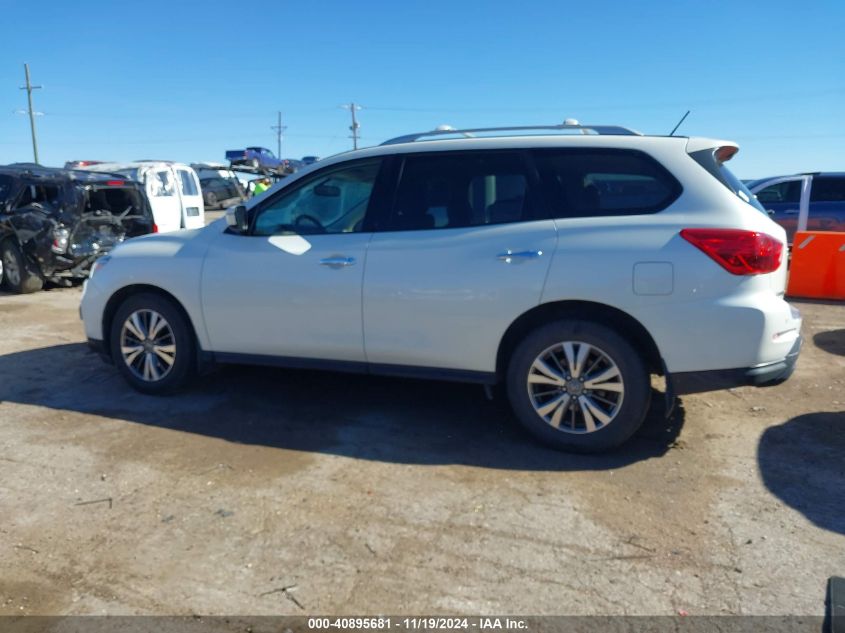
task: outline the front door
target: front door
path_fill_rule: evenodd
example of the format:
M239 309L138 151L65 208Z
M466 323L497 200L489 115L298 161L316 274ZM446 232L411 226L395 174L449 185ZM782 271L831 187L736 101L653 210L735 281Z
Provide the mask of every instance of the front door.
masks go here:
M769 212L773 220L779 224L786 230L788 243L792 243L795 232L806 230L807 226L809 200L808 195L810 176L796 176L775 179L756 185L753 191L761 205Z
M495 370L498 345L508 326L520 315L538 304L556 242L555 223L539 214L534 179L522 152L482 152L413 155L405 158L387 231L374 234L368 250L364 292L364 324L367 359L378 371L402 371L395 366L423 367L479 373L479 380Z
M223 232L210 246L203 269L202 284L203 307L208 336L214 352L253 356L242 360L261 361L260 357L286 357L333 360L360 363L364 361L361 307L361 295L367 245L372 235L365 230L365 221L380 165L379 159L350 162L329 167L290 184L251 209L251 227L248 235Z

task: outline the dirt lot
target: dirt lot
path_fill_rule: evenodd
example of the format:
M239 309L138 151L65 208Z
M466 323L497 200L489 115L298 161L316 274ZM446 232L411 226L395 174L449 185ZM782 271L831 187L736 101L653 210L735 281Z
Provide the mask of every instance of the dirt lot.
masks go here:
M437 613L592 614L750 614L822 614L826 579L845 572L845 305L802 303L807 343L795 376L786 385L766 390L744 389L687 397L671 422L663 422L659 398L643 431L622 451L605 457L576 457L540 448L521 432L502 405L486 401L478 386L234 367L206 376L193 392L161 400L132 393L112 369L86 350L77 311L80 289L67 289L0 299L0 614L164 613L171 614Z

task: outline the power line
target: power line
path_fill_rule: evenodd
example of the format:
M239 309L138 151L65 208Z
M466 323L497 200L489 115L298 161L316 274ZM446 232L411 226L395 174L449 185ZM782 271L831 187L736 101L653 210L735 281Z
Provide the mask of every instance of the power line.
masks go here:
M37 165L39 163L35 123L35 114L41 114L33 111L32 92L33 90L42 89L41 85L32 86L30 78L30 73L28 63L24 64L25 71L26 85L19 88L27 91L28 105L28 113L30 122L34 161Z

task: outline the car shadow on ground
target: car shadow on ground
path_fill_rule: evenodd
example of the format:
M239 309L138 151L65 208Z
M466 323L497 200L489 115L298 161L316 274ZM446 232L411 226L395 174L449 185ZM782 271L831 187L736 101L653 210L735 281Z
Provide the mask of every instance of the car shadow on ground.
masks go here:
M338 373L229 366L202 377L187 392L167 397L144 396L128 387L114 367L105 364L83 344L67 344L0 355L0 400L77 412L219 438L238 443L335 454L362 459L411 464L462 464L501 469L540 470L591 470L614 469L665 454L674 443L684 423L684 411L679 405L670 419L666 421L662 394L656 390L647 420L635 437L620 449L604 455L570 455L542 447L521 430L503 400L487 401L480 386Z
M799 511L816 526L845 535L845 412L820 412L797 416L780 425L769 427L762 435L758 449L758 464L764 484L776 496L789 506Z
M839 329L820 332L814 335L813 340L814 344L821 349L832 354L845 356L845 329Z

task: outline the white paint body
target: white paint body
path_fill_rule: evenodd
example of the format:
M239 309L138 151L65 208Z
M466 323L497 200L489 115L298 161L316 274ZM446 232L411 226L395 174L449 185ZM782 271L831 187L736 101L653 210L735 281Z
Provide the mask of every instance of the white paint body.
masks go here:
M589 301L616 308L633 317L651 334L669 373L755 367L783 360L798 339L801 321L783 298L787 263L771 274L734 276L678 235L681 229L701 227L735 228L765 232L785 243L784 230L719 183L688 155L687 138L582 135L433 141L372 148L325 159L278 183L267 195L292 185L314 171L357 158L410 152L537 147L604 147L642 150L658 160L681 182L684 191L666 210L648 215L573 218L430 230L279 237L250 237L227 233L223 219L199 230L130 240L113 251L110 261L88 280L81 307L88 338L103 340L102 315L110 296L127 285L146 284L166 290L185 307L203 351L307 358L483 372L495 372L498 349L506 330L519 316L541 304L563 301ZM507 261L497 256L508 252L533 251L541 255L524 261ZM329 256L354 259L354 265L329 267L320 263ZM697 146L707 147L707 141L688 139Z

